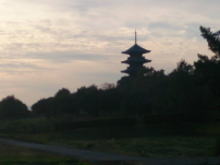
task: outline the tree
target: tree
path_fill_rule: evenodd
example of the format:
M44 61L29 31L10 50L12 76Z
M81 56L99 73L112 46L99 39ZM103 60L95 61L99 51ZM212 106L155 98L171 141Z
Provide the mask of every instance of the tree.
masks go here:
M19 100L17 99L13 96L9 96L5 98L0 102L0 118L4 119L13 118L13 119L17 118L21 118L26 117L29 113L27 106Z
M63 88L59 90L55 95L55 97L59 98L66 97L70 96L71 92L67 89L65 88Z
M201 88L200 91L203 91L204 94L206 99L203 99L203 105L205 100L206 103L208 108L206 109L216 109L216 108L218 104L218 110L220 107L219 103L220 97L220 88L219 83L220 85L220 31L214 32L211 31L210 28L203 27L201 26L200 28L201 34L206 40L210 49L214 54L214 56L210 58L208 56L204 55L198 55L198 61L194 62L195 71L195 75L194 76L196 80L196 83L199 88Z
M215 96L220 97L220 86L219 88L220 80L220 35L220 31L214 32L211 31L210 28L200 27L201 35L207 40L210 50L216 55L210 58L204 55L198 55L199 60L194 63L195 69L195 75L197 80L200 84L207 85L211 90Z
M75 94L76 105L79 112L82 113L87 114L93 116L98 116L100 112L100 90L94 85L92 85L88 87L83 87L79 88Z
M219 59L220 57L220 31L215 32L211 32L210 28L207 28L202 26L201 25L200 30L202 34L201 35L207 40L210 50L212 50Z

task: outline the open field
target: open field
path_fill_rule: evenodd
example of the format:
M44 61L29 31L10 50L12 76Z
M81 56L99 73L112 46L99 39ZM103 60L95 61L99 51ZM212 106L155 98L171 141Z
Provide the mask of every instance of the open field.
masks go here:
M153 157L204 157L217 156L219 153L218 138L220 134L220 123L216 122L217 123L208 123L204 124L200 123L192 125L188 123L180 126L163 124L161 125L154 124L143 127L115 127L83 128L73 129L62 131L54 131L30 133L26 132L13 132L1 133L0 136L22 140L46 144L61 145L75 148L98 151L117 153L134 156Z
M134 156L153 157L207 157L216 156L216 138L208 137L179 137L175 136L165 137L156 137L134 138L108 139L86 140L76 140L70 136L63 136L63 137L50 134L39 134L34 137L30 135L19 137L18 136L15 138L19 139L31 141L38 142L46 144L61 145L76 148L90 150L108 152L117 153Z

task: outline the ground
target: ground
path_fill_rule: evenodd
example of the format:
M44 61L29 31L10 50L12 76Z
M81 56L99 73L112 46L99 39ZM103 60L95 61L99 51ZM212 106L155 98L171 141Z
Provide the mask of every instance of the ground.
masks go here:
M114 128L84 128L68 130L59 132L55 131L36 133L1 133L1 136L6 137L22 140L46 144L66 146L81 149L107 152L118 153L132 156L151 157L155 158L162 157L176 157L180 158L187 157L211 157L218 156L220 150L220 146L218 145L220 129L220 122L215 123L203 124L202 123L191 125L187 125L187 131L190 130L187 134L184 130L185 128L179 130L173 127L169 130L167 126L156 125L152 125L147 127L141 128L137 132L137 128L120 128L122 127Z
M14 146L0 143L0 164L9 165L21 164L23 165L27 164L36 165L61 165L90 165L87 163L78 161L78 160L73 158L51 154L45 152L32 150L33 149L29 149L22 147Z

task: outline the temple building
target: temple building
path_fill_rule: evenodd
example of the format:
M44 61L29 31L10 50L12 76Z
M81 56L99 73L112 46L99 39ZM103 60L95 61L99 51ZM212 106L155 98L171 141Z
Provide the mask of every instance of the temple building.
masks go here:
M152 52L151 51L143 48L137 44L137 34L135 31L135 43L132 47L127 50L122 52L124 54L126 54L130 56L124 61L121 62L129 65L126 70L120 71L123 73L125 73L129 75L129 77L131 77L144 76L144 75L147 71L146 66L145 68L144 64L147 63L151 62L151 60L147 59L142 55L148 53Z

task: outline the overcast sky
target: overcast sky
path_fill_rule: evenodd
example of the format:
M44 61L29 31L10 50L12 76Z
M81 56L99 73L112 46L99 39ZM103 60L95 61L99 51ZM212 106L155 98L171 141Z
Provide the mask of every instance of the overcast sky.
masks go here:
M201 38L199 30L200 25L210 27L214 30L220 30L220 16L219 12L220 0L186 0L182 1L178 0L0 0L0 98L10 95L14 95L29 105L44 97L53 96L60 88L65 87L73 91L82 86L94 84L100 85L106 82L113 83L117 82L123 75L120 71L128 67L120 62L128 57L120 53L134 44L134 29L136 28L138 32L138 44L153 52L145 56L153 61L150 65L158 69L163 69L167 72L171 71L182 58L188 62L193 63L197 58L197 53L212 55L207 47L207 43Z

